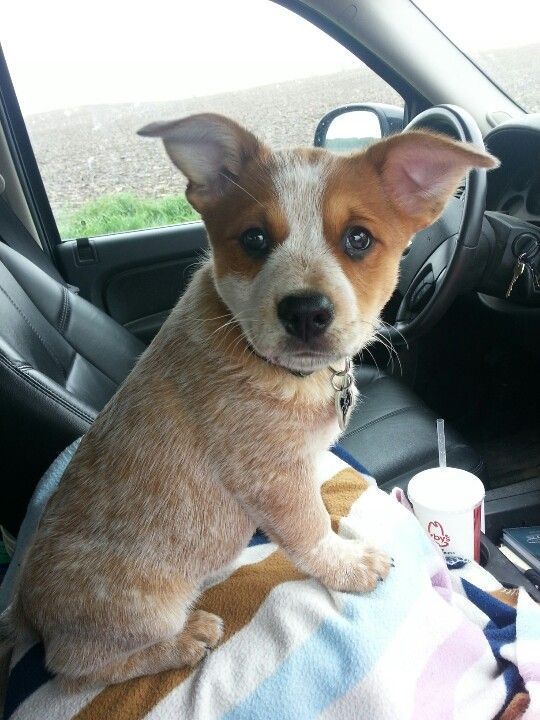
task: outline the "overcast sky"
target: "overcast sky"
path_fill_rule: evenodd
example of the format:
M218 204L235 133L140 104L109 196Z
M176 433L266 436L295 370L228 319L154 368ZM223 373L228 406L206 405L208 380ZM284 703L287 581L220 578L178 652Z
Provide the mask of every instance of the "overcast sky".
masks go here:
M76 0L15 0L3 3L0 37L24 114L89 104L179 99L357 67L358 61L339 45L304 20L267 0L151 0L145 3L122 0L93 0L83 3ZM417 4L436 19L456 42L469 52L540 42L540 0L418 0Z

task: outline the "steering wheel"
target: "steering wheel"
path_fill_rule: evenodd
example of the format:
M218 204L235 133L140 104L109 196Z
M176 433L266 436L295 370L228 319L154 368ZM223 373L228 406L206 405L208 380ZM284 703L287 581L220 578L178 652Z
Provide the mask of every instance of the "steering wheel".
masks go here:
M446 311L459 292L470 285L470 279L474 274L476 251L479 242L485 206L486 184L486 170L473 169L455 196L450 199L441 216L436 222L417 233L402 256L399 282L391 304L399 304L393 325L388 324L379 332L397 345L425 334ZM441 131L457 139L473 143L480 149L484 149L482 134L474 118L464 109L451 105L440 105L418 114L402 132L420 128Z

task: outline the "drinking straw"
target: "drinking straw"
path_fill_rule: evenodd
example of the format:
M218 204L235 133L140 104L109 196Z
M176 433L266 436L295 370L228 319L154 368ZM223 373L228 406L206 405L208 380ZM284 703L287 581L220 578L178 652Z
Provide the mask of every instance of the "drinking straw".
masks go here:
M446 449L445 440L444 419L437 419L437 437L438 443L439 465L442 469L446 467Z

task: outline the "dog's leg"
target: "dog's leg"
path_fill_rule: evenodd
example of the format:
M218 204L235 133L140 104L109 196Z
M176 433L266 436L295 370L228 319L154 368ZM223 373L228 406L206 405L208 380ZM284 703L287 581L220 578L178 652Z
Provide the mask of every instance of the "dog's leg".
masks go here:
M175 635L129 653L125 653L112 659L110 653L114 653L114 647L98 639L77 641L70 638L62 647L62 636L58 636L47 648L47 666L53 671L59 672L60 680L67 689L76 689L87 683L100 682L112 684L185 666L195 667L219 642L223 633L223 620L217 616L202 610L195 610L189 616L182 630ZM94 667L90 670L87 666L87 659ZM101 656L101 664L96 667ZM78 663L77 658L83 661Z
M196 610L191 613L182 631L172 638L160 642L134 653L126 658L115 661L105 668L95 676L95 680L103 680L110 683L122 682L139 676L155 674L162 671L179 668L185 666L194 667L206 656L209 650L217 646L223 634L223 622L220 617L202 610Z
M163 578L151 576L150 571L145 579L147 589L154 586L154 592L141 592L145 586L141 577L135 578L131 588L120 588L111 583L107 584L108 599L105 603L96 601L95 594L84 596L71 595L66 599L64 623L59 623L57 615L44 617L46 622L38 629L45 643L45 665L67 689L75 689L93 682L116 683L136 677L197 664L205 655L208 649L215 647L223 635L223 625L221 618L201 610L191 610L199 593L198 585L178 578L166 582Z
M372 590L389 572L392 563L386 554L360 540L342 538L332 531L330 519L322 500L319 489L311 477L299 468L295 468L296 473L293 477L289 468L286 476L281 479L274 477L263 486L243 486L242 498L261 528L282 547L299 569L318 579L331 589L362 592Z

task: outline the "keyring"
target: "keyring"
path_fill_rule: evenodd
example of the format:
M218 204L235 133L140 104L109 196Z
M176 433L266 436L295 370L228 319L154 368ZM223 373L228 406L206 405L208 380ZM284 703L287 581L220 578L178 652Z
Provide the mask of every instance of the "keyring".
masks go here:
M337 392L343 391L349 389L353 383L353 377L348 373L340 373L335 375L331 378L331 382L333 389ZM340 377L346 378L346 384L342 385L336 386L335 381L336 377Z
M347 374L350 372L351 366L351 361L349 357L345 357L345 369L340 371L337 370L331 366L330 365L330 369L334 374L335 375L342 375Z

